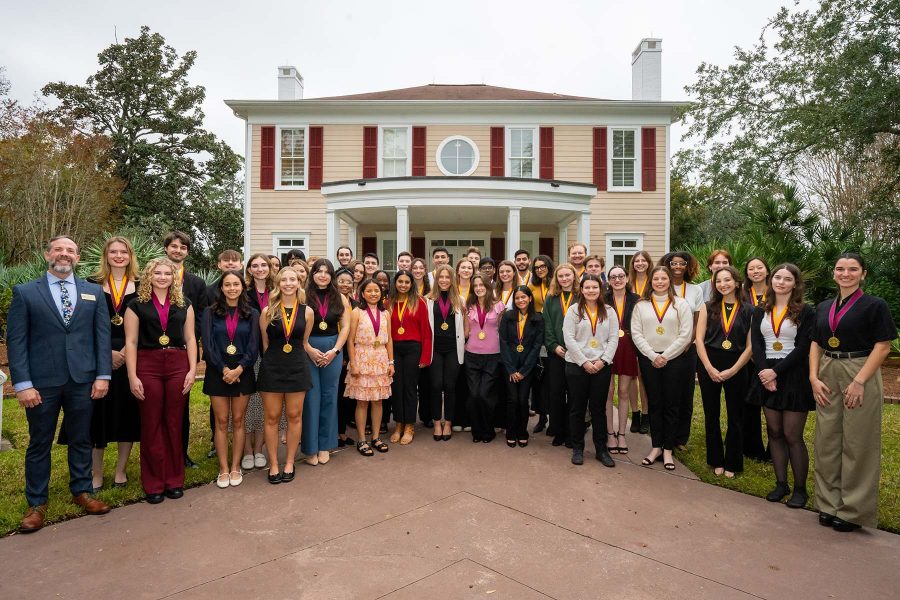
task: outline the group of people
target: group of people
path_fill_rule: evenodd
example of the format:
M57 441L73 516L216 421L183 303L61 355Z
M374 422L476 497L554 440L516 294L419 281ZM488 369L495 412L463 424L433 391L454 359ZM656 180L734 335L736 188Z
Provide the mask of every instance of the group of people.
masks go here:
M885 301L861 292L866 263L857 253L840 255L833 273L840 292L814 309L805 303L802 275L792 263L771 268L757 256L738 272L726 250L716 250L707 261L712 279L695 285L699 262L687 252L668 252L656 265L645 250L610 269L580 241L569 246L566 263L518 249L511 260L494 261L473 247L453 265L447 248L434 247L430 263L401 251L392 275L381 269L378 255L368 252L357 262L350 247L338 248L336 262L289 251L285 265L275 256L225 251L219 257L220 278L210 286L184 268L192 241L180 231L164 239L165 256L140 267L129 239L117 236L106 240L100 267L89 282L73 277L79 257L77 243L65 236L52 239L46 248L47 275L14 289L7 334L12 381L27 415L31 437L26 458L26 512L19 531L41 529L48 499L49 455L60 407L66 412L59 442L68 444L71 492L89 514L104 514L110 507L93 496L103 485L103 454L108 442L119 443L113 486L127 485L125 468L134 442L140 441L141 483L149 503L182 497L187 465L188 401L201 356L206 365L202 391L210 397L212 449L219 462L218 488L240 486L245 470L267 467L270 484L291 483L298 451L311 466L328 464L333 449L350 445L366 458L414 441L417 421L432 429L434 443L466 431L476 443L491 443L501 431L509 448L527 447L532 433L548 432L553 446L571 448L571 463L584 464L586 430L591 430L596 460L614 468L613 454L628 454L628 415L631 433L650 433L652 449L640 462L675 470L673 451L688 444L696 380L703 400L707 461L716 474L731 477L743 470L743 456L773 461L776 483L766 498L797 508L807 505L808 454L802 437L808 411L817 410L815 488L820 522L842 532L876 524L882 393L880 369L896 331ZM721 393L728 417L724 440L720 424ZM769 445L763 446L760 410L764 412ZM793 474L793 495L787 479L788 462ZM285 445L285 463L279 463L279 444ZM539 416L531 433L527 425L532 414Z

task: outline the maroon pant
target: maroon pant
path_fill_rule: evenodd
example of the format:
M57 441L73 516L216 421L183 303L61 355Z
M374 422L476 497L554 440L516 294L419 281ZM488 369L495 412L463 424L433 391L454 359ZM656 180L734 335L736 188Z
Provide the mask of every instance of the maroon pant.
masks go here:
M140 457L142 485L146 494L156 494L168 489L184 487L184 465L182 443L182 419L186 400L182 392L184 382L189 366L186 349L138 350L136 373L144 388L144 400L139 402L141 417L141 441Z

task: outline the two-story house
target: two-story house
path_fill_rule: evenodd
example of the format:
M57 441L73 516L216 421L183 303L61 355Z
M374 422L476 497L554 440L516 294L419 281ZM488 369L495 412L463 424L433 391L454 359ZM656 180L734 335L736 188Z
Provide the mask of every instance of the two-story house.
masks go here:
M278 100L229 100L225 102L246 124L245 251L281 255L295 246L310 255L334 257L338 245L349 244L355 255L375 251L390 270L399 250L430 259L431 248L444 245L456 259L472 244L494 258L511 257L518 247L559 260L571 241L586 241L590 252L605 256L608 264L621 263L641 248L657 257L669 248L669 186L670 126L683 102L661 102L661 39L643 39L632 55L632 100L607 100L497 87L486 85L432 85L335 97L303 99L303 80L294 67L278 67Z

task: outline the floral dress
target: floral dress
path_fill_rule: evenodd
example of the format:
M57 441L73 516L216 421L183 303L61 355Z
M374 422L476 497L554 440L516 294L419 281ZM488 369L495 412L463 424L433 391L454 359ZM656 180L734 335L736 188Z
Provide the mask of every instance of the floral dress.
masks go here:
M363 401L376 401L385 399L391 396L391 388L392 378L388 375L389 363L386 345L389 336L390 318L388 311L381 311L379 334L376 336L371 320L365 311L361 309L355 338L352 342L355 350L354 360L358 375L348 373L346 380L345 397Z

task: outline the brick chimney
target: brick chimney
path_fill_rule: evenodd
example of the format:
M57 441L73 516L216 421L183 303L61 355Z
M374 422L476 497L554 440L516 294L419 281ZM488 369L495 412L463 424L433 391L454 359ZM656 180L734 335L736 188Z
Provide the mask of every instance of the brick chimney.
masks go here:
M278 100L302 100L304 88L303 78L294 66L278 66Z

